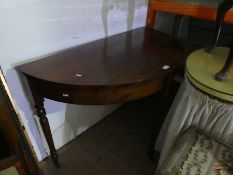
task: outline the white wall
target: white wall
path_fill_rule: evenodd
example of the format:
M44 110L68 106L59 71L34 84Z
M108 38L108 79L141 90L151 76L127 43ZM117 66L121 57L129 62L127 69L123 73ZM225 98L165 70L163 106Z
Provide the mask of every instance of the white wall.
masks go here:
M41 161L47 154L44 148L44 144L38 131L38 126L32 111L30 96L25 88L23 88L15 71L13 66L39 58L57 51L63 49L125 31L134 28L140 27L145 25L147 6L147 0L0 0L0 62L8 83L9 87L19 109L21 117L28 132L38 157ZM89 106L69 105L48 100L46 100L45 105L56 147L59 148L79 134L87 129L119 106L118 105L106 106Z

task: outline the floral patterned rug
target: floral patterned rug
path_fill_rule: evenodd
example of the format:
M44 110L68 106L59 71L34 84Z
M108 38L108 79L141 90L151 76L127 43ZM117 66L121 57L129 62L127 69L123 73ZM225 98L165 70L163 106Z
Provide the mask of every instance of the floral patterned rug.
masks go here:
M169 157L164 161L162 166L158 171L160 175L233 175L233 148L225 144L220 140L209 135L198 129L191 127L178 139L176 144Z

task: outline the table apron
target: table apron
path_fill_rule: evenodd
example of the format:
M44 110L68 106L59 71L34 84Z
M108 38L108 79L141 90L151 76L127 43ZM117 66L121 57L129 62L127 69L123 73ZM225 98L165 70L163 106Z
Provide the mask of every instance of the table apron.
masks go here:
M31 87L37 94L43 97L53 100L72 104L91 105L97 105L114 104L121 103L138 99L148 96L162 89L165 83L165 79L151 80L127 85L99 86L80 86L60 84L46 81L32 77L27 77L30 82Z

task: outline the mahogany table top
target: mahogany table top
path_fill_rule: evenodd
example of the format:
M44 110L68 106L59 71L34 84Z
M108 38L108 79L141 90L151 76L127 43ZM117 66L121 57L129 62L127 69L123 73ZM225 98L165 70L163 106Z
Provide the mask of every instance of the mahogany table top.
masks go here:
M66 50L48 57L19 66L17 69L29 75L44 80L58 83L81 86L83 85L88 86L105 86L127 84L153 79L161 78L165 76L177 66L182 56L182 49L177 42L177 41L160 32L151 29L142 28L119 34L108 38L102 39ZM164 64L170 66L169 70L163 69Z
M85 101L85 95L84 91L90 88L97 93L101 89L113 89L129 86L137 86L137 85L150 82L150 89L144 89L145 93L140 95L140 96L127 99L126 101L133 99L141 98L143 96L148 95L162 88L164 81L171 72L175 70L183 58L183 49L177 40L165 34L155 30L144 27L116 35L62 51L42 59L31 62L18 66L17 69L24 73L29 78L33 80L33 83L39 94L45 97L59 101L74 103L79 103L70 99L65 100L64 96L70 96L68 92L73 91L78 88L79 92L83 93L81 98L78 94L80 104L92 104L91 100ZM110 96L114 95L112 90L112 92L99 95L97 102L92 95L93 104L100 104L113 103L123 101L123 96L116 100L112 101ZM60 86L59 93L64 89L68 89L66 93L62 98L57 98L60 94L52 94L54 91L47 92L49 87L52 88L56 86ZM129 93L133 94L133 90L127 93L124 88L125 96ZM143 87L137 91L143 92ZM43 84L47 86L43 91ZM93 92L89 91L87 97ZM102 98L104 102L100 102ZM105 101L106 97L109 99ZM104 98L101 97L104 94Z

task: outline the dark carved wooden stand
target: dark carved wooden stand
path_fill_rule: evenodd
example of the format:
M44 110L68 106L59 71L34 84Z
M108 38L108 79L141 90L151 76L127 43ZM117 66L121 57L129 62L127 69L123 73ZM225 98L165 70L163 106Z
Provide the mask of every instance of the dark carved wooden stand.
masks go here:
M233 42L232 45L230 52L224 65L222 69L217 73L216 72L215 78L216 80L221 81L225 80L226 79L228 75L230 70L231 70L233 63Z
M211 52L212 51L214 47L216 47L221 33L224 20L225 17L227 13L233 6L233 0L224 0L219 6L217 13L216 24L214 37L212 42L209 48L206 49L207 52ZM230 51L226 61L222 69L215 75L215 79L219 81L223 81L227 77L230 70L232 66L233 62L233 41L232 43L231 49Z

